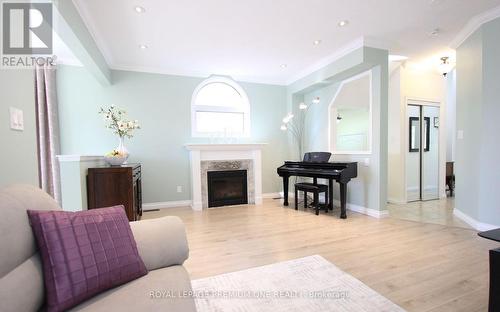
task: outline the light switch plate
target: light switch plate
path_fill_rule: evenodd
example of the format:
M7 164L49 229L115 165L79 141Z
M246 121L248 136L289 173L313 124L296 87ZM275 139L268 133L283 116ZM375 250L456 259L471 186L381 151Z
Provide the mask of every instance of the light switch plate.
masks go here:
M24 124L23 111L19 109L14 107L10 107L9 109L10 113L10 127L12 130L23 131L24 129Z
M457 133L457 139L462 140L464 137L464 131L462 130L458 130Z
M370 158L364 158L364 162L363 163L365 167L369 167L370 163Z

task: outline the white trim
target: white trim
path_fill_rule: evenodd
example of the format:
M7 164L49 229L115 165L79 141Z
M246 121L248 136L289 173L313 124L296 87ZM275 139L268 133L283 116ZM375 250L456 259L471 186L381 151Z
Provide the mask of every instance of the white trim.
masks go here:
M109 64L109 68L113 70L122 71L139 72L141 73L156 74L174 76L188 77L201 78L205 78L211 74L204 73L197 71L168 69L156 67L143 66L139 66L120 64L114 64ZM246 76L234 74L230 76L238 82L242 82L251 83L272 85L283 86L287 86L286 80L280 79L275 79L263 78L251 76Z
M191 151L195 150L196 151L210 150L221 151L248 150L262 149L268 143L257 143L235 144L202 144L192 143L188 143L184 145L187 150Z
M363 36L357 38L336 50L335 52L324 58L305 68L305 69L294 75L286 81L285 85L290 85L299 80L317 71L347 55L362 47L369 47L388 50L389 48L388 43L369 37Z
M371 217L378 218L382 218L390 216L388 210L378 210L361 206L349 203L346 203L346 208L351 211L370 216ZM332 201L336 204L334 205L340 206L340 202L337 198Z
M82 155L56 155L56 157L59 161L60 162L79 162L94 161L103 160L104 156L83 155Z
M500 17L500 6L496 7L473 17L469 21L456 36L449 45L451 48L456 49L471 35L484 24L497 18Z
M263 193L262 196L263 199L267 199L282 198L282 191L281 193L279 192L275 192L273 193Z
M328 139L328 148L333 154L340 155L372 155L373 118L373 98L372 75L372 69L361 73L346 79L341 82L337 90L328 107L328 131L327 135ZM334 106L334 102L340 93L344 85L364 77L365 76L369 76L369 123L368 146L368 150L364 151L336 151L336 138L334 135L332 143L332 130L336 130L336 120L332 123L332 109L337 110Z
M391 204L407 204L407 202L401 199L389 198L387 198L387 202Z
M289 85L305 77L326 66L334 62L360 48L364 46L364 37L359 37L340 48L330 55L307 67L286 81L286 85Z
M500 225L494 225L480 222L454 207L453 211L453 215L466 223L476 230L479 231L485 231L500 228Z
M251 132L250 107L249 99L245 91L236 81L229 77L212 75L200 83L195 89L192 95L191 102L191 137L211 137L218 133L206 132L198 132L196 127L197 123L196 118L196 112L200 111L207 112L228 112L235 113L233 112L243 113L243 133L238 134L237 137L249 137ZM196 99L199 93L203 88L212 83L223 83L233 88L240 95L243 102L243 108L237 109L229 106L227 107L220 107L200 106L196 105Z
M94 26L96 24L92 17L92 14L83 6L79 5L79 1L72 0L73 4L85 25L87 29L95 43L97 48L101 53L104 59L107 64L108 68L112 68L110 66L114 60L110 51L106 45L106 40L100 36L100 32L96 30Z
M147 211L161 209L167 208L182 207L190 207L192 201L190 200L181 200L179 201L158 202L156 202L143 204L142 209L143 207L143 211Z

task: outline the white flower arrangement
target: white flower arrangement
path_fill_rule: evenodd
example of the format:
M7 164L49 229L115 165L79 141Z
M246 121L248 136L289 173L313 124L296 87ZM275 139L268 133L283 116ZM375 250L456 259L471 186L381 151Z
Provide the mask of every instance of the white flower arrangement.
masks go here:
M115 134L122 138L126 137L131 139L133 136L133 131L140 128L138 120L127 120L126 117L127 114L125 110L119 108L113 105L111 105L108 109L101 108L99 112L100 114L104 115L104 120L106 124L106 128L113 130Z

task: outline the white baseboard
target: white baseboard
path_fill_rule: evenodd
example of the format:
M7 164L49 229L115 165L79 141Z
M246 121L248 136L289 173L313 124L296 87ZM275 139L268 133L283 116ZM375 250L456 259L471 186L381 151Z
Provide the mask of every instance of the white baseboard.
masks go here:
M282 197L283 192L276 192L274 193L264 193L262 194L262 198L266 199L270 199L280 197Z
M189 207L191 204L191 200L183 200L179 201L175 201L161 202L149 203L143 204L143 211L153 210L166 208L183 207Z
M455 208L453 210L453 215L460 219L469 225L473 228L478 231L485 231L500 228L500 226L499 225L495 225L479 222L481 221L476 220L468 215L459 210Z
M399 199L392 198L388 198L387 201L388 203L395 204L406 204L407 202L403 200Z
M182 200L180 201L156 202L143 204L143 211L155 210L159 209L179 207L192 207L192 200ZM356 212L377 218L382 218L388 216L388 210L383 210L381 211L352 204L347 203L347 209ZM263 194L262 198L270 198L283 197L283 191L278 193L267 193ZM334 203L338 206L340 206L340 200L334 200ZM294 193L289 193L289 199L294 197Z
M376 218L383 218L389 216L389 214L388 210L381 210L381 211L374 209L361 206L349 203L347 203L346 207L347 209L352 211L370 216ZM338 200L334 200L334 203L338 206L340 206L340 201Z

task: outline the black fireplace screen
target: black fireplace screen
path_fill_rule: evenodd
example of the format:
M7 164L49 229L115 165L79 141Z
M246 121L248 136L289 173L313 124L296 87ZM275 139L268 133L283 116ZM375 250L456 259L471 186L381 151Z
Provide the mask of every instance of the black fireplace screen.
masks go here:
M248 204L247 183L247 170L228 170L226 171L210 171L207 173L208 181L208 207L215 207L229 205Z

